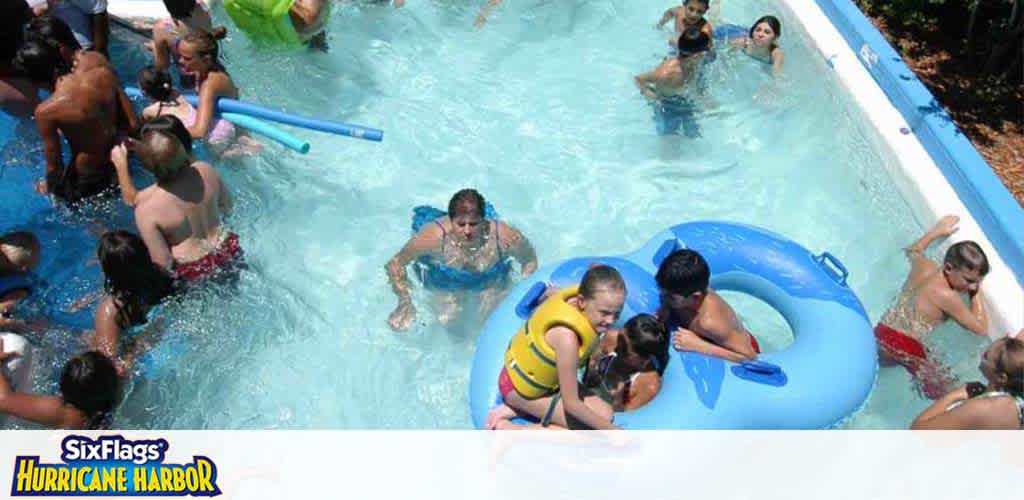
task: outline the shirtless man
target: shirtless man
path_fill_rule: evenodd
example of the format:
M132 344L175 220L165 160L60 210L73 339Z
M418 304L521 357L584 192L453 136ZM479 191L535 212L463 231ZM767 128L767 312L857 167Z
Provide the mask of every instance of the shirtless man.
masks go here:
M656 281L661 294L661 305L658 315L673 339L673 345L677 350L697 352L731 361L736 363L755 359L760 352L758 343L754 336L743 327L733 310L723 298L709 288L710 270L704 258L694 250L682 249L672 253L662 262L656 275Z
M928 352L921 340L937 326L948 319L954 319L962 328L980 336L987 336L989 323L980 288L981 281L990 269L984 251L974 241L962 241L951 246L947 251L941 269L923 253L937 239L948 237L958 229L959 217L948 215L939 220L928 232L906 250L911 262L911 269L896 304L885 313L874 331L879 344L880 361L884 364L901 364L912 374L926 396L933 399L940 397L951 389L952 378L943 368L928 358ZM969 298L969 308L964 299L965 293Z
M698 29L690 27L679 36L679 51L677 56L667 58L654 70L636 75L635 81L642 95L654 104L656 127L659 135L668 135L675 134L682 127L685 135L689 137L699 137L699 128L694 118L694 105L685 95L684 88L696 73L699 64L710 45L710 38Z
M53 193L71 204L99 193L113 186L115 170L110 166L109 153L116 142L119 134L129 133L138 126L134 110L111 68L105 65L76 66L73 71L54 46L40 40L29 40L20 48L15 62L34 84L50 91L52 95L37 107L34 113L40 135L43 140L46 160L46 179L36 184L37 191L44 194ZM60 136L67 138L72 154L70 165L64 165L61 153Z
M181 137L188 137L187 132L179 120L168 114L150 121L143 128L141 141L129 145L140 158L144 167L156 177L157 183L139 192L134 199L136 224L150 254L151 260L162 268L174 272L182 281L193 282L211 275L233 264L241 255L237 234L223 231L220 218L231 210L231 198L213 167L204 162L193 160L184 148ZM125 147L118 147L111 154L119 168L128 168ZM169 128L164 122L173 123Z

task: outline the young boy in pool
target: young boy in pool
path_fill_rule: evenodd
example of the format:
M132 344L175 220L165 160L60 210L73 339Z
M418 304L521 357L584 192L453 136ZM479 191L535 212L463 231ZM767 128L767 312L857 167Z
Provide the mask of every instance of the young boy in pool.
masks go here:
M932 399L940 397L950 389L952 378L942 367L930 359L922 340L938 325L951 318L965 329L979 336L986 336L989 324L980 286L989 269L987 258L980 246L972 241L962 241L951 246L946 253L941 269L923 253L936 240L947 237L957 231L959 218L949 214L939 220L929 231L906 250L911 263L911 269L897 301L882 317L875 329L875 336L878 341L880 361L884 364L899 364L905 367L916 379L925 395ZM969 308L962 299L965 293L969 298Z
M760 352L760 347L755 337L743 327L733 310L723 298L709 288L710 271L707 262L698 252L688 249L681 249L672 253L662 262L656 275L656 280L661 296L661 304L658 315L672 336L673 345L677 350L697 352L738 363L743 361L754 360Z
M674 36L670 38L670 45L675 46L678 40L678 35L682 33L688 28L695 28L699 30L707 36L709 40L713 40L713 28L711 24L705 17L709 7L710 0L684 0L681 6L668 9L657 24L655 29L661 29L669 20L674 20Z
M487 428L494 429L504 421L521 414L548 421L562 427L569 427L568 419L575 418L583 426L593 429L618 429L611 423L607 405L597 396L584 396L577 379L577 369L587 361L600 336L615 323L623 307L626 291L624 280L615 268L605 265L591 267L583 276L580 285L561 290L545 299L530 316L523 328L513 336L505 355L505 362L497 382L504 403L491 411L487 419Z

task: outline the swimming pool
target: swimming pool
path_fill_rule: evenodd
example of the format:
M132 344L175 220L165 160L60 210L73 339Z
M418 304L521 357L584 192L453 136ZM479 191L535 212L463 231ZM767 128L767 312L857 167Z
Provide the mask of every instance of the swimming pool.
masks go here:
M444 3L411 4L397 11L389 6L338 4L331 21L330 54L257 52L236 32L223 48L227 64L245 99L273 104L295 113L370 125L386 131L383 144L312 134L313 152L301 157L274 145L260 158L220 165L237 203L230 227L241 235L248 265L237 284L211 288L173 304L168 336L187 340L188 347L151 379L136 379L114 425L124 428L470 428L466 394L475 329L448 332L431 320L428 297L417 288L418 325L404 336L392 333L384 322L395 302L382 267L408 237L411 207L426 203L442 206L459 187L476 187L533 242L542 263L582 254L617 254L635 249L661 228L691 219L726 219L760 225L786 235L816 251L827 250L840 257L851 271L850 282L875 321L898 291L908 266L899 250L922 231L883 167L897 159L886 156L867 124L785 9L748 0L726 2L722 20L745 25L766 12L782 18L786 76L775 85L761 64L736 54L723 54L705 69L699 102L702 138L666 141L656 136L650 110L633 85L632 75L653 68L665 54L667 34L651 29L668 4L646 0L627 4L614 1L509 3L480 32L470 29L477 7ZM22 223L15 215L36 206L30 226L41 230L45 255L42 272L66 296L83 294L98 284L91 218L43 208L27 182L42 173L40 149L28 128L5 147L2 191L27 205L3 208L1 221ZM903 370L886 369L864 411L847 424L855 428L905 428L927 401L913 393ZM753 299L730 293L740 314L769 350L785 346L789 334L780 316ZM41 340L34 376L38 390L55 391L54 371L77 346L74 334L56 329ZM939 332L938 344L957 351L952 360L962 375L975 378L980 342L954 332ZM97 211L108 228L131 226L129 211L113 203ZM130 83L146 56L137 50L116 61L123 80ZM121 33L114 51L140 41Z

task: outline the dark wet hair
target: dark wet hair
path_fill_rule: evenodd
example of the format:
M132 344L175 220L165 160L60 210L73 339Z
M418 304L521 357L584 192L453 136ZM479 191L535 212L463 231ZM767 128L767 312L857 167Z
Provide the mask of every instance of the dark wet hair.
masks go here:
M174 115L167 114L152 118L144 123L139 130L140 136L145 136L149 133L161 133L177 139L182 145L187 153L191 155L192 151L192 138L186 126Z
M753 38L754 31L757 26L762 23L767 23L775 34L776 40L781 37L782 34L780 21L775 16L767 15L761 17L752 24L749 30L748 37Z
M31 11L26 1L12 1L6 0L0 3L0 64L9 63L14 57L23 40L24 31L23 27L31 18Z
M459 214L472 214L477 215L482 218L485 216L485 199L479 192L474 189L462 189L453 195L448 205L448 217L453 218Z
M19 49L13 63L16 69L24 74L33 82L51 84L60 76L67 74L71 71L70 65L62 58L57 48L41 40L29 39Z
M711 6L710 5L710 1L712 0L685 0L683 4L684 5L695 2L704 4L706 8Z
M163 102L168 102L171 98L173 91L172 81L170 75L167 71L160 70L151 65L143 68L139 71L137 76L140 89L147 95L154 99Z
M661 264L655 277L658 287L666 291L685 296L698 292L706 292L710 278L710 272L707 262L698 252L688 249L680 249L669 255Z
M945 255L944 262L955 269L964 269L978 272L982 276L987 275L990 269L990 266L986 255L982 249L976 242L967 240L953 244L947 251Z
M89 351L72 358L65 363L60 376L59 386L63 401L82 411L87 417L86 428L93 429L100 427L117 403L119 394L119 381L113 362L105 355L97 351Z
M25 36L26 40L40 40L58 49L63 46L75 50L80 50L82 47L75 37L71 28L61 19L52 15L47 14L33 19L27 23Z
M146 246L140 237L127 231L119 230L105 233L100 238L97 253L105 279L104 290L113 297L118 306L118 314L117 321L122 328L144 323L148 309L157 304L172 292L172 280L170 276L158 268L151 260Z
M684 29L684 31L679 35L677 44L678 48L678 53L680 58L706 51L710 48L710 39L706 33L702 32L699 28L691 26Z
M635 316L626 322L624 326L624 334L628 338L630 350L644 358L652 361L652 367L661 376L669 360L668 348L669 344L669 338L666 328L657 318L650 314L643 313Z
M193 30L182 40L194 46L197 56L202 57L209 57L213 63L219 64L219 46L218 41L226 37L227 32L226 28L222 26L218 26L209 31L199 29Z
M1006 391L1018 397L1024 397L1024 340L1017 338L1007 337L1003 339L1003 348L1001 353L994 361L995 368L999 371L1007 376Z
M173 19L179 20L188 18L196 6L196 0L163 0L166 9Z
M592 267L586 271L581 280L579 292L585 299L592 299L599 290L606 289L613 291L626 291L625 283L620 273L614 268L608 265L601 264Z

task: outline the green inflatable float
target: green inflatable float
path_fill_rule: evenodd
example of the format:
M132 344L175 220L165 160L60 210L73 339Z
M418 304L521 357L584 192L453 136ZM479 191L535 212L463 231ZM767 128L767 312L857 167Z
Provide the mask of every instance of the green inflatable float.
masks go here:
M293 25L289 13L296 0L224 0L224 6L226 11L238 28L245 32L255 41L288 46L297 46L303 43Z

